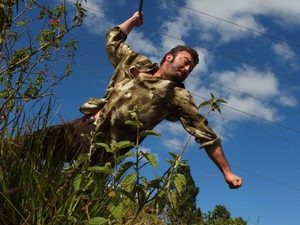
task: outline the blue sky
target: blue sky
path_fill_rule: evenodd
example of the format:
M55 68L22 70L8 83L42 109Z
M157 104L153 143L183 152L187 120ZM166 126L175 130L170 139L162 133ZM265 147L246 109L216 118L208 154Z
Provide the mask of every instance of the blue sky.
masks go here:
M299 146L300 124L300 109L299 105L300 93L300 5L298 0L264 0L225 1L217 0L144 0L144 25L133 30L126 42L134 49L148 56L158 63L166 51L178 44L185 44L197 49L201 62L184 83L199 104L213 93L216 97L226 99L229 103L222 106L222 117L216 113L209 116L209 122L222 138L224 150L234 172L243 177L244 182L243 187L238 190L229 190L221 174L201 149L193 141L184 156L189 162L196 185L200 187L198 198L198 205L204 213L213 209L215 205L221 204L227 207L234 217L242 216L251 225L297 225L299 220L300 180ZM90 97L102 97L113 71L112 67L105 54L105 33L107 29L120 23L138 10L139 0L89 0L84 4L88 14L84 26L71 34L73 38L79 40L78 49L71 75L56 88L56 112L67 121L82 116L77 108ZM165 167L164 161L168 156L169 151L178 152L184 144L188 136L179 123L164 122L154 129L162 133L161 137L150 138L143 143L143 147L157 155L160 165L158 169L146 173L159 175ZM206 113L204 108L200 113Z

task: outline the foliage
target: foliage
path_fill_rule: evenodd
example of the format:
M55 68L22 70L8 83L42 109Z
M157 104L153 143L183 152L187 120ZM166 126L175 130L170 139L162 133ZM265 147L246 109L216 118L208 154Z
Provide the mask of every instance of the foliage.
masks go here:
M67 16L67 4L65 0L55 4L48 5L42 1L28 0L23 1L15 0L3 0L0 5L0 57L0 114L1 116L0 125L2 129L8 129L11 124L19 124L26 106L31 107L35 105L41 99L52 96L53 87L70 74L72 62L76 49L76 41L66 35L81 25L85 16L85 11L78 2L70 7L75 13L72 19ZM64 64L57 64L63 59L65 63L64 69L60 66Z
M201 221L201 211L196 205L196 198L199 192L199 188L195 186L195 183L193 178L191 174L189 165L184 163L179 168L178 166L177 172L184 175L186 180L186 184L183 186L182 193L177 193L176 197L178 203L176 207L172 207L172 206L167 207L168 211L168 215L170 219L173 224L179 223L184 224L195 224L200 221Z
M242 217L235 218L231 218L231 214L230 213L226 208L226 207L221 205L217 205L213 211L209 212L205 215L204 216L204 220L199 224L204 225L245 225L248 223L241 218Z

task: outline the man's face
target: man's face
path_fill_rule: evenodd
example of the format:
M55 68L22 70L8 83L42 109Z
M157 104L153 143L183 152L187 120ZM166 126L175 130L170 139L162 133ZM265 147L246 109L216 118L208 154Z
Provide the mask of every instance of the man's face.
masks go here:
M182 82L186 79L193 69L195 65L195 64L191 55L186 51L180 51L182 52L178 52L174 57L172 54L167 55L166 60L164 64L164 72L163 76L166 80L167 79L171 80L177 83L181 83Z

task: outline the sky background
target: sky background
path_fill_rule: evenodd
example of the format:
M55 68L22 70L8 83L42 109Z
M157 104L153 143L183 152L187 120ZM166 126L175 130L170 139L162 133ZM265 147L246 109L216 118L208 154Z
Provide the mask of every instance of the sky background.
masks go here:
M214 0L144 0L144 25L135 29L130 33L127 43L135 50L158 62L168 50L178 44L185 44L197 49L201 61L185 83L198 104L209 98L212 92L216 97L226 99L229 103L221 106L222 116L216 113L211 114L208 119L210 124L221 137L224 150L234 172L243 178L243 187L237 190L229 189L221 174L203 150L199 150L197 144L192 141L183 157L188 160L195 183L200 189L197 202L203 213L214 209L215 205L222 204L228 209L233 217L241 217L251 225L299 225L300 177L299 149L300 143L300 109L299 105L300 93L300 5L298 0L242 0L232 0L228 1ZM87 11L87 17L83 26L70 35L79 41L77 54L70 77L62 82L56 89L55 117L69 120L80 117L79 107L90 97L102 97L114 69L105 55L105 32L110 28L122 22L138 10L139 0L88 0L84 5ZM157 155L159 162L159 169L147 171L149 175L161 175L166 165L163 160L169 158L168 151L177 153L184 145L188 136L179 123L163 122L154 129L162 133L162 137L150 137L142 144L143 148ZM205 115L207 107L199 111Z

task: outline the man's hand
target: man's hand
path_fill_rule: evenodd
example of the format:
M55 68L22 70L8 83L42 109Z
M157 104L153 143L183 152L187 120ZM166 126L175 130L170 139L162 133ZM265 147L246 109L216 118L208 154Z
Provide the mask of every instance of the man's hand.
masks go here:
M141 12L142 13L138 12L135 12L132 17L132 18L134 21L134 26L138 26L137 27L142 25L143 23L143 13Z
M240 187L241 187L242 183L242 178L236 175L232 172L228 172L227 174L224 174L225 181L226 181L231 189L236 189Z
M239 188L242 184L242 178L234 174L231 170L229 164L226 159L222 148L221 144L220 144L216 146L212 146L211 148L207 148L206 151L209 156L221 171L226 181L231 189L235 189Z

